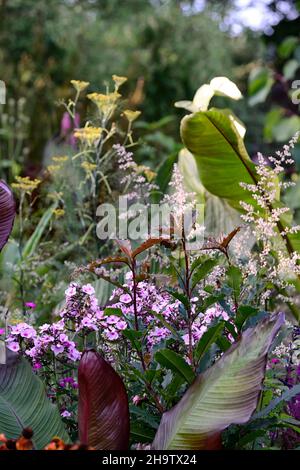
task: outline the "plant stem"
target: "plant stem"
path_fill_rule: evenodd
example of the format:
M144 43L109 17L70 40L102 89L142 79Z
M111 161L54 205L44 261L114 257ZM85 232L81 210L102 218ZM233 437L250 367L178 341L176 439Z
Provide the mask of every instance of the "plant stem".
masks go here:
M188 347L188 354L191 366L195 371L195 367L193 355L193 347L192 328L193 318L192 320L191 304L190 302L191 298L190 277L191 279L190 267L189 256L187 251L185 238L184 225L182 231L182 243L184 255L185 263L185 280L184 285L185 289L185 293L188 300L188 305L186 311L187 311L188 325L188 336L189 340Z
M132 261L131 268L133 280L133 305L134 309L135 329L137 331L139 331L138 317L137 304L137 290L136 267L136 262L134 258ZM153 389L150 383L146 379L145 382L146 387L153 398L156 406L159 412L162 413L164 412L164 408L161 403L158 396ZM145 373L147 370L147 366L144 359L143 351L138 351L137 349L137 353L140 359L143 370Z

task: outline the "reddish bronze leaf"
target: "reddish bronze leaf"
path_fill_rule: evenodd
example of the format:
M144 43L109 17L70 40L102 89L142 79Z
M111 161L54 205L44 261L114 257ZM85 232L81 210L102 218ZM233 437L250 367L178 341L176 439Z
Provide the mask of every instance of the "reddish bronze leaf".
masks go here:
M127 450L129 446L129 415L128 400L126 390L122 380L112 367L94 350L84 351L80 362L78 374L79 388L78 420L79 430L79 438L82 444L90 445L98 450Z
M132 249L131 244L129 240L116 240L119 247L124 254L130 259L132 258Z
M0 180L0 252L5 245L12 230L15 214L15 203L13 195L11 190L5 182Z
M201 249L204 250L218 250L226 254L229 244L237 233L239 232L241 227L237 227L225 237L221 240L219 241L217 240L213 237L209 237L206 244L203 245Z
M138 247L133 251L132 256L134 258L141 253L155 245L159 244L163 242L168 241L169 240L163 237L158 237L160 238L150 238L144 242Z
M221 245L226 249L231 241L238 232L240 231L241 227L239 226L236 228L231 232L221 241Z

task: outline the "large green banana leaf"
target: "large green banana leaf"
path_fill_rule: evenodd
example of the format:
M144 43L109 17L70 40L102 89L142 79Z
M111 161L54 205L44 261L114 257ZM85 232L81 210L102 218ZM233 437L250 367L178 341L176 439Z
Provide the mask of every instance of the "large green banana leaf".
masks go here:
M161 450L190 450L213 449L220 447L220 433L231 424L241 424L247 422L256 408L264 376L268 350L274 338L284 321L284 315L280 314L253 328L246 330L239 341L232 346L214 365L194 381L177 405L164 414L153 443L153 448Z
M236 125L237 121L233 114L226 110L218 110L212 107L209 111L199 112L186 116L182 119L181 126L181 134L183 142L187 148L195 157L201 181L205 188L211 193L227 201L230 205L238 210L241 210L240 201L256 204L250 193L246 191L240 186L240 181L249 184L253 184L257 181L257 177L254 163L251 160L244 145L243 139Z
M229 233L242 223L239 212L228 204L225 200L215 196L206 190L202 183L201 183L196 162L194 156L185 148L179 152L178 159L178 166L183 178L183 183L186 191L195 193L196 202L204 205L204 223L206 234L212 236L219 237L222 233L226 234Z
M59 413L55 405L50 402L46 396L45 388L41 380L33 373L30 365L26 360L7 350L5 364L0 364L0 433L4 433L9 438L18 438L24 428L29 427L34 431L33 441L36 449L41 449L47 445L54 436L58 436L67 442L70 440L61 420Z

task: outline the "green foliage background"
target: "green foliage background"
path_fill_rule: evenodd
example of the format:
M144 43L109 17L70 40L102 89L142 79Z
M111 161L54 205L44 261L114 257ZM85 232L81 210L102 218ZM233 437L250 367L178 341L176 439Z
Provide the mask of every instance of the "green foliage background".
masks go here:
M6 82L9 96L16 99L26 97L25 111L29 119L28 135L26 140L28 168L39 166L46 141L56 135L62 110L54 106L54 101L69 97L70 90L69 82L72 78L90 81L92 86L97 89L114 73L128 76L128 92L134 93L138 81L144 85L140 97L137 89L135 94L146 121L156 121L165 115L176 115L173 105L175 100L190 99L198 86L218 75L225 75L234 80L245 90L246 86L243 65L259 57L260 45L254 47L254 37L247 33L235 39L220 30L218 22L212 19L212 11L224 9L224 2L209 2L206 11L184 14L183 5L189 3L180 1L120 0L79 0L75 1L53 0L46 2L42 0L10 0L0 2L1 27L0 32L0 61L1 79ZM178 120L169 125L169 133L178 136L178 124L181 113L177 111Z

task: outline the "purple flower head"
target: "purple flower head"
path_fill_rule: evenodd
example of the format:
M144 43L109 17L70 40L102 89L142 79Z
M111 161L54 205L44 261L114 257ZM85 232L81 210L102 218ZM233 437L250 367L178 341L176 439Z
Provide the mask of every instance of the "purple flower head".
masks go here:
M115 315L111 315L107 317L106 322L109 325L113 325L117 323L121 319L117 316Z
M110 341L114 341L118 339L119 338L119 334L114 330L108 330L108 329L104 331L105 334L107 339Z
M67 355L70 360L75 361L76 361L80 360L81 356L81 353L74 347L72 347L68 349Z
M273 358L270 360L271 364L277 364L281 361L277 358Z
M4 335L5 333L5 329L4 328L0 328L0 335Z
M23 329L20 332L20 336L24 338L29 339L36 337L36 332L34 328L32 327L27 327Z
M119 330L124 330L127 328L127 324L126 321L122 320L120 320L116 323L115 327Z
M87 284L82 286L82 291L85 293L89 295L93 295L95 292L95 290L91 284Z
M124 294L120 296L120 301L123 303L128 304L132 302L132 299L130 295L128 294Z
M61 416L64 418L70 418L72 414L68 411L66 410L65 410L61 412Z
M45 324L39 327L39 331L42 333L49 330L50 326L49 324Z
M63 352L64 350L64 346L58 343L57 345L53 344L51 347L51 350L54 352L55 356L56 356Z
M61 333L59 336L59 341L62 343L67 343L69 340L68 336L64 333Z
M14 352L18 352L20 349L19 343L17 342L12 342L8 343L8 347L7 345L8 349L9 349Z
M95 324L95 320L92 318L88 317L84 317L81 322L81 326L89 329L97 331L98 329L97 325Z
M25 302L25 305L27 308L34 309L36 308L36 304L33 302Z
M133 404L137 406L140 402L142 399L139 395L135 395L134 397L133 395L132 402Z
M68 288L67 290L66 288L65 295L67 300L75 296L77 291L76 288L77 286L75 284L71 284Z

